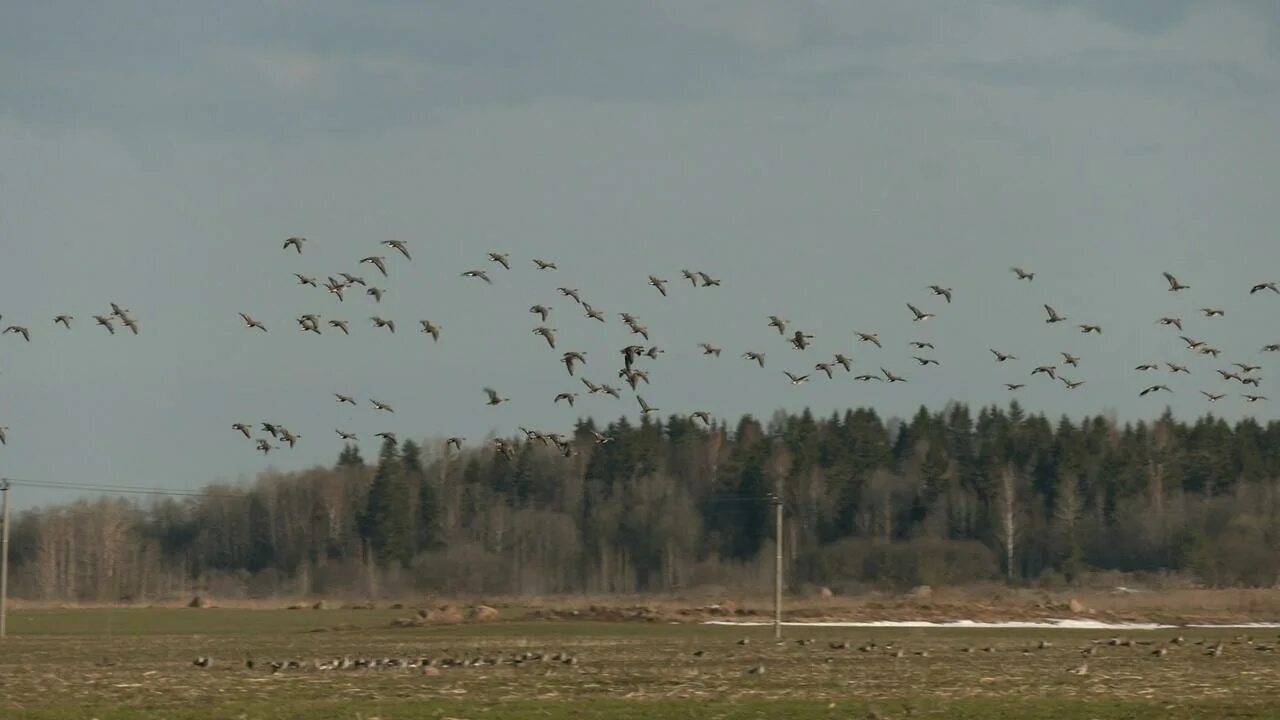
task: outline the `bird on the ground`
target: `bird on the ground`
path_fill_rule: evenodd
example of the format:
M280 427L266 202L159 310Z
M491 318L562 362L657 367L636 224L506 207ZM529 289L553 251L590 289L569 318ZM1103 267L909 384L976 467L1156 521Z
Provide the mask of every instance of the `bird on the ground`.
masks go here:
M742 354L742 358L754 361L762 368L765 366L765 353L753 351L748 351Z
M535 258L532 260L538 270L554 270L558 269L556 263Z
M387 274L384 256L369 256L358 261L361 263L368 263L374 265L385 278Z
M697 275L702 282L701 287L721 286L721 281L705 272L701 271L697 271Z
M357 404L354 398L350 396L340 393L334 393L337 402L342 403L349 404L353 406Z
M1206 307L1199 310L1208 318L1217 317L1225 316L1225 311L1220 309Z
M1078 367L1079 362L1080 358L1068 352L1060 352L1060 353L1064 359L1064 363L1074 367Z
M335 429L336 434L344 441L358 441L358 437L353 433L343 431L339 429Z
M1079 324L1080 332L1083 334L1088 334L1090 333L1099 334L1103 333L1099 325L1089 324Z
M937 316L931 313L926 313L920 310L911 303L907 303L907 306L914 315L913 321L916 322L927 320Z
M73 319L74 321L74 316L69 314L62 314L55 317L54 320L55 324L59 323L63 324L66 329L70 329L70 324Z
M787 371L783 371L793 385L797 385L808 381L809 377L807 374L803 375L797 375Z
M501 397L493 388L486 387L482 390L487 396L486 404L492 406L496 406L509 400L509 398Z
M574 363L586 364L585 352L573 351L569 351L562 354L562 361L565 365L570 375L574 376Z
M1181 332L1183 328L1181 319L1174 317L1161 317L1158 322L1161 325L1169 326L1170 325L1175 326Z
M936 365L940 365L939 361L935 359L929 358L924 358L917 356L912 357L922 366L926 366L931 364Z
M378 401L375 399L369 399L374 408L378 411L384 411L390 413L394 413L394 409L389 405L385 403Z
M284 241L283 249L287 250L292 245L298 254L301 254L303 242L304 244L307 239L303 237L290 237Z
M377 316L371 316L370 320L376 328L387 328L391 333L395 333L395 322L392 320L384 319Z
M1166 362L1165 364L1168 368L1170 373L1176 373L1180 372L1185 374L1189 374L1189 370L1184 366L1179 365L1174 363Z
M544 326L540 326L532 331L533 334L540 335L548 342L549 346L553 349L555 348L555 337L554 335L557 329Z
M461 273L461 276L479 278L490 284L493 282L484 270L473 269Z
M1006 388L1011 391L1015 391L1024 387L1025 387L1025 384L1019 383L1005 383Z
M298 280L298 284L303 285L308 285L312 287L318 287L318 282L316 278L297 273L293 273Z
M701 342L697 344L702 350L704 355L711 355L719 357L722 349L705 342Z
M658 408L650 406L641 396L637 395L637 401L641 409L641 414L646 415L650 413L656 412L660 409Z
M115 329L110 318L102 315L95 315L94 318L97 324L105 327L113 336L115 333ZM259 323L252 322L248 325L251 327L258 327L265 332L266 328Z
M232 429L236 430L242 433L246 439L251 439L251 429L248 424L238 422L231 425Z
M842 366L847 372L851 372L851 367L853 363L852 359L841 353L836 353L834 356L834 361Z
M3 334L7 334L12 333L21 334L28 343L30 340L30 334L28 329L24 326L10 325L3 332Z
M1268 289L1280 295L1280 289L1276 282L1263 282L1255 285L1251 288L1250 293L1251 295L1264 290Z
M1160 391L1173 392L1167 385L1157 384L1158 385L1153 385L1146 388L1140 392L1140 398L1154 392Z
M1200 390L1201 394L1205 396L1210 402L1214 402L1221 399L1225 397L1225 394L1216 394L1210 393L1206 391Z
M929 288L933 293L935 295L943 296L948 304L951 304L953 290L950 288L945 288L938 285L930 285Z
M1189 289L1190 286L1182 284L1171 274L1168 272L1162 272L1169 285L1169 292L1175 292L1186 289Z
M411 260L410 254L407 248L407 244L404 240L385 240L381 242L382 245L399 251L406 259Z
M606 322L604 316L604 312L595 308L588 303L583 303L582 306L585 312L585 317L589 319L595 319L602 323Z
M667 296L667 292L665 288L667 281L659 278L653 275L648 275L648 284L656 288L664 297Z
M556 290L563 296L569 297L580 304L582 303L579 293L579 289L574 288L561 287Z
M331 319L326 322L330 327L334 327L343 331L345 335L350 335L348 321L339 319Z
M375 297L375 302L380 303L381 298L386 291L382 289L375 287L368 287L366 290L366 294Z
M492 262L498 263L508 270L510 269L509 258L509 253L488 252L488 259Z
M433 338L437 343L442 327L428 320L420 320L420 333L430 334Z
M1060 377L1059 380L1061 380L1064 384L1068 390L1073 390L1083 385L1087 381L1080 380L1076 381L1070 380L1064 377Z
M1051 379L1057 379L1056 372L1056 366L1050 365L1041 365L1032 370L1030 374L1033 376L1037 374L1045 374Z
M241 312L240 315L244 321L247 328L257 328L265 332L267 331L267 328L260 322L245 313ZM110 327L110 320L101 316L94 316L98 323Z
M785 328L789 321L786 320L775 315L769 315L769 326L777 329L780 335L785 335Z
M797 350L805 350L808 346L808 341L814 338L814 335L805 333L797 329L789 341Z
M529 312L533 314L539 314L542 322L545 323L552 309L550 306L545 306L540 304L536 304L530 307Z
M1011 271L1016 275L1017 279L1022 280L1033 281L1036 273L1027 271L1019 267L1012 267Z
M880 369L885 378L886 381L890 383L901 382L906 382L906 379L900 376L895 375L886 369L882 367Z
M1055 323L1065 321L1067 318L1058 314L1055 309L1045 303L1044 307L1048 316L1045 322L1048 323Z
M563 400L567 402L571 408L574 404L578 393L564 392L558 394L554 397L553 404L557 404Z
M814 365L814 369L821 371L825 373L829 379L833 378L832 368L830 364L824 362L820 362Z

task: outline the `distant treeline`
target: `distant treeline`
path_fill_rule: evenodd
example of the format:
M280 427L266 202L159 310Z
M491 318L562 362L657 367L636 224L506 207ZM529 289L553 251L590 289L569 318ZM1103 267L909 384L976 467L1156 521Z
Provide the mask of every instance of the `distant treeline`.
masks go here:
M554 446L521 437L510 456L487 446L448 451L444 443L385 442L371 463L347 445L333 467L262 476L249 487L210 484L199 497L139 502L111 498L33 510L16 517L12 538L14 594L34 599L141 600L198 593L227 596L442 593L543 594L671 591L699 587L764 589L771 580L773 530L770 494L782 497L789 584L794 591L815 584L843 589L991 581L1071 583L1099 571L1167 573L1214 585L1271 586L1280 578L1280 423L1201 418L1190 425L1166 415L1154 423L1119 424L1105 417L1054 421L1010 407L922 409L909 421L884 421L870 408L824 418L778 412L767 424L745 416L732 427L677 417L651 422L580 423L572 439L580 454L565 458ZM593 430L613 439L597 445Z

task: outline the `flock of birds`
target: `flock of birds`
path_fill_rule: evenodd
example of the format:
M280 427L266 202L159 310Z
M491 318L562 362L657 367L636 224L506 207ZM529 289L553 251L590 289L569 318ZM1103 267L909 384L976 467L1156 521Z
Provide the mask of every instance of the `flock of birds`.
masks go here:
M650 371L640 366L642 360L657 360L665 350L650 343L650 330L637 315L623 311L617 314L630 333L644 341L620 348L621 366L616 375L631 388L642 416L660 411L640 394L640 384L650 384ZM854 362L848 353L836 353L829 359L817 361L809 371L782 370L791 385L809 382L816 371L831 379L841 370L861 382L906 383L908 378L881 365L876 372L853 373ZM388 291L351 272L342 272L321 278L294 272L299 285L322 289L340 304L359 288L378 305ZM256 428L267 434L254 439L254 425L239 421L231 427L255 443L258 450L267 454L281 443L293 447L301 436L276 422L263 422ZM1268 399L1257 391L1261 383L1260 365L1240 361L1216 371L1223 381L1239 382L1243 399L1251 403ZM1075 390L1087 382L1066 374L1080 366L1081 356L1063 350L1058 361L1034 366L1028 374L1059 382L1068 390ZM588 363L587 352L563 349L559 359L570 377L576 377L588 395L622 396L621 388L577 376L577 370ZM389 239L380 243L389 253L361 258L357 265L367 265L384 279L389 277L389 254L403 262L413 261L407 242ZM326 329L349 335L353 331L349 320L308 313L295 318L299 331L320 334ZM815 334L794 328L784 317L770 315L767 324L795 350L810 351ZM553 309L549 304L534 303L528 311L538 319L532 333L542 338L551 350L557 350L558 330L549 324ZM465 269L460 276L494 284L493 272L513 271L510 253L489 252L487 258L493 267ZM1177 330L1189 351L1216 359L1222 351L1207 342L1183 334L1184 321L1182 317L1164 316L1156 322ZM555 448L568 458L577 454L573 441L560 434L521 427L527 438ZM556 292L576 303L586 319L607 323L605 312L583 299L579 289L562 286ZM721 281L707 272L684 269L680 272L693 288L720 288ZM920 368L941 365L939 360L925 353L936 349L932 342L912 341L913 358ZM1146 373L1164 369L1171 374L1191 374L1187 365L1172 361L1139 363L1134 370ZM439 343L444 326L432 319L419 319L419 331ZM906 302L912 324L934 320L938 315ZM1070 322L1069 316L1044 303L1045 323L1051 326ZM397 321L374 314L368 318L373 329L396 333ZM883 348L880 332L854 331L857 343ZM492 387L483 387L486 406L497 406L510 400ZM955 290L937 284L927 286L932 296L951 304ZM662 297L668 297L670 281L652 274L646 280ZM284 241L283 249L302 256L307 238L291 237ZM1163 273L1170 293L1181 293L1191 288L1169 272ZM267 333L268 326L248 313L239 313L247 329ZM767 352L750 348L741 357L765 369ZM1173 391L1167 382L1153 382L1137 393L1141 396ZM1277 282L1261 282L1250 287L1249 295L1267 292L1280 295ZM1102 335L1101 324L1079 321L1075 325L1081 335ZM574 406L581 392L561 391L551 401ZM1034 282L1037 273L1018 266L1010 269L1017 281ZM724 349L706 341L697 344L703 356L719 357ZM541 258L530 258L536 271L558 271L557 263ZM1005 364L1019 359L1012 353L989 348L995 363ZM516 448L502 437L491 440L496 450L512 457ZM1216 307L1202 307L1199 312L1205 319L1222 318L1227 311ZM395 413L391 405L373 398L367 399L374 412ZM694 410L688 415L709 427L713 416L706 410ZM337 427L334 431L342 441L359 441L357 433ZM333 393L337 402L354 406L360 403L351 394ZM1201 390L1210 403L1223 399L1228 393ZM466 438L452 435L445 447L460 449ZM1010 392L1022 389L1029 379L1003 383ZM612 439L597 432L592 440L599 445ZM378 438L396 440L393 431L376 432ZM1280 352L1279 343L1263 346L1262 352Z

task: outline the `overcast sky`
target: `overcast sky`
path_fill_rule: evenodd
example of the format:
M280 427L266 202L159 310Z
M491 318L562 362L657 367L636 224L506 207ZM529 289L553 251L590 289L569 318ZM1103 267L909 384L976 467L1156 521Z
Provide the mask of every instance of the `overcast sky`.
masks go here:
M637 313L664 350L641 394L664 415L705 408L721 418L869 405L889 417L955 400L977 405L1009 401L1002 382L1028 382L1016 397L1034 412L1156 417L1167 404L1188 420L1210 409L1199 390L1228 392L1215 413L1271 419L1280 407L1280 356L1258 350L1280 340L1280 294L1247 294L1251 284L1280 278L1280 5L1269 1L991 0L971 2L675 0L654 2L248 2L0 3L0 324L29 325L32 342L0 336L0 424L11 428L0 452L0 476L180 488L333 462L340 448L334 428L359 432L369 456L378 430L420 438L514 433L518 425L565 431L579 415L637 417L635 398L581 397L576 409L550 403L556 392L583 389L535 334L531 303L550 303L561 349L587 350L586 377L620 386L618 348L634 340L615 313ZM853 355L856 374L886 367L910 379L907 384L857 383L847 373L792 387L781 371L807 372L837 351ZM389 290L380 305L357 293L344 303L295 282L292 272L323 276L346 270ZM229 425L275 420L303 435L297 448L261 455ZM1268 403L1248 404L1212 370L1239 361L1261 364ZM1027 373L1063 350L1082 356L1077 391ZM91 321L114 301L134 311L142 334L110 336ZM352 321L352 336L301 333L292 319L307 311ZM765 323L775 313L816 336L813 350L794 351ZM1186 333L1224 350L1218 360L1189 353L1161 315L1182 317ZM606 325L585 318L555 287L572 286L609 315ZM1136 363L1170 360L1190 365L1192 376L1133 372ZM679 277L681 267L710 271L723 287L694 289ZM917 368L909 340L932 341L940 367ZM392 237L408 241L412 263L377 244ZM419 318L444 326L439 344L416 332ZM855 341L854 330L881 332L883 351ZM498 409L483 405L486 384L512 399ZM291 234L311 239L301 257L280 247ZM371 328L374 313L397 320L395 336ZM387 254L390 278L356 261ZM511 252L512 271L485 261L488 250ZM1046 301L1071 319L1054 327L1043 323ZM645 284L650 272L671 281L669 299ZM1139 399L1139 389L1166 381L1176 392ZM265 321L269 334L244 329L239 310ZM23 490L20 505L69 497ZM925 288L934 282L955 289L950 306ZM739 356L747 349L768 353L763 371ZM913 325L907 301L939 316ZM1102 337L1079 335L1076 321L1102 324ZM1037 271L1034 283L1016 282L1011 264ZM78 316L71 332L51 323L63 311ZM725 348L721 358L701 357L700 340ZM995 364L988 347L1017 354L1019 361ZM556 260L557 272L536 272L531 257ZM331 392L355 394L360 407L338 406ZM458 275L484 266L495 285ZM1192 287L1170 294L1162 270ZM395 415L373 412L369 397L393 404ZM1225 318L1200 318L1205 305L1226 309Z

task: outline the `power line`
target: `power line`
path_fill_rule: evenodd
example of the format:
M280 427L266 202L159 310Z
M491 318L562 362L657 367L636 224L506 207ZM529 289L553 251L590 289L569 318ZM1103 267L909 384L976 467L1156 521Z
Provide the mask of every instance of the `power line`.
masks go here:
M96 491L106 494L129 494L186 497L212 497L243 498L248 492L209 492L205 491L109 484L95 484L64 481L40 481L16 479L9 479L10 484L15 486L78 491Z

